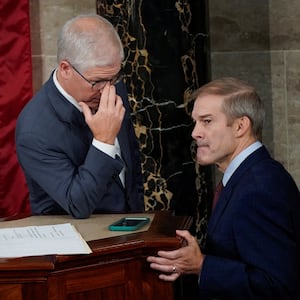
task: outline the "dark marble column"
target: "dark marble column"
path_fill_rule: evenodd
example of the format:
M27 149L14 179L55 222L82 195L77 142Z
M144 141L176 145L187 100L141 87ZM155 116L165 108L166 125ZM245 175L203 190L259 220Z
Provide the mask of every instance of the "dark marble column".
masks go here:
M145 182L145 202L146 210L174 210L176 214L186 214L194 216L194 224L193 228L201 244L204 239L211 195L211 176L209 168L199 167L195 162L191 135L193 124L190 116L192 103L189 99L191 92L205 82L207 77L207 35L205 29L205 1L197 0L184 1L166 0L143 0L121 1L97 0L97 12L111 21L117 29L124 45L125 53L125 60L124 64L125 78L132 110L132 116L140 145L143 171Z

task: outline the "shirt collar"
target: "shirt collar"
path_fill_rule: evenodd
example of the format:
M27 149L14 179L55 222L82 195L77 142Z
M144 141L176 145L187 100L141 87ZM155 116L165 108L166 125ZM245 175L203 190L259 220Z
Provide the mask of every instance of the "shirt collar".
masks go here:
M245 159L252 153L262 146L262 143L258 141L256 141L245 149L234 158L230 163L226 169L224 173L222 181L223 185L224 186L225 186L234 172Z
M73 105L81 112L82 112L82 110L77 101L69 94L65 91L58 81L57 78L56 73L57 75L57 69L55 69L55 71L53 73L53 80L55 85L61 94Z

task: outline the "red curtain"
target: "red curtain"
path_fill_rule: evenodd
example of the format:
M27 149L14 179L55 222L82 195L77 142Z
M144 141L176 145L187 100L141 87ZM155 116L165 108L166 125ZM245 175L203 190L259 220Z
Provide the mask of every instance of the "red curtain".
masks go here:
M30 35L29 6L29 0L1 0L0 3L0 218L17 218L29 214L30 210L28 196L28 191L23 173L18 162L15 149L15 130L16 120L21 110L26 103L32 96L32 69L31 58Z

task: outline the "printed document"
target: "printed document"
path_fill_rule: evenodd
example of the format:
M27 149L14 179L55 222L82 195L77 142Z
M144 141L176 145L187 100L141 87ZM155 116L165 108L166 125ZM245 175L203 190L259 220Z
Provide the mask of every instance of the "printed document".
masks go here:
M34 256L56 254L68 255L73 254L88 254L92 252L86 241L81 236L74 226L69 223L62 224L39 226L32 226L9 228L0 229L0 257L6 258L13 257Z

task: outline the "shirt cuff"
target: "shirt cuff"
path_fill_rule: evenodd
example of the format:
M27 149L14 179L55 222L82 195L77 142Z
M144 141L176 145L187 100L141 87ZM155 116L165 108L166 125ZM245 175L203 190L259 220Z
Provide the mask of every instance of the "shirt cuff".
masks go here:
M111 157L114 158L116 157L117 151L116 146L114 145L107 144L97 140L94 137L92 143L98 150L99 150L105 153Z

